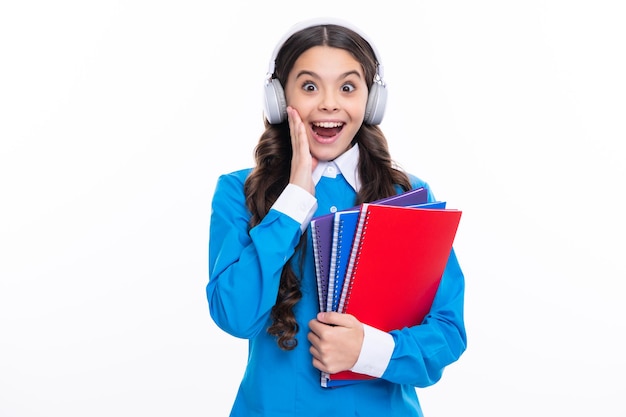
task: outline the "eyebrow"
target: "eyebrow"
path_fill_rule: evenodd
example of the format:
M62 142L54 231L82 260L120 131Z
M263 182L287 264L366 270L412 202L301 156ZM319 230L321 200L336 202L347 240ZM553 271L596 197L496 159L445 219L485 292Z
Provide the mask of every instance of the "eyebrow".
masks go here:
M312 71L305 70L301 70L296 76L296 80L302 76L308 75L314 78L321 78L319 75ZM340 79L344 79L350 76L350 75L354 75L358 77L359 78L361 78L361 74L357 71L355 70L351 70L342 74L337 78Z

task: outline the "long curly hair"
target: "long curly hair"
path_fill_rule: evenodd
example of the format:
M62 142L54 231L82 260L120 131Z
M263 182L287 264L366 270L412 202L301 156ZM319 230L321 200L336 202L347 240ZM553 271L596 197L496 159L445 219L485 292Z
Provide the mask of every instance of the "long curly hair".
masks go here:
M289 182L292 151L288 121L274 125L265 120L265 128L254 151L256 165L247 179L244 188L247 206L252 214L249 224L250 229L259 224ZM296 33L286 40L276 57L275 71L273 75L284 85L295 62L302 53L314 46L328 46L348 51L362 65L369 89L373 83L377 68L376 55L368 42L352 30L338 25L329 24L306 28ZM362 184L356 198L355 205L396 194L396 186L400 186L402 190L409 190L411 186L408 176L394 164L390 156L387 140L378 126L363 124L352 141L360 147L360 155L358 169ZM285 350L293 350L297 344L296 335L299 329L294 312L294 307L302 297L298 275L295 271L291 260L283 266L276 302L271 311L272 324L268 327L267 332L276 337L278 346ZM306 234L302 235L295 253L305 250L306 244Z

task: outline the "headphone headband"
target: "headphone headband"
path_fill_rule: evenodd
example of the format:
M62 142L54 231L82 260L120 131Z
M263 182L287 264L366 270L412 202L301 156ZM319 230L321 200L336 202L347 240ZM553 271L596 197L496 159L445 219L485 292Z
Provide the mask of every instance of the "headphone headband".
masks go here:
M381 57L374 44L363 31L349 22L341 19L329 17L319 17L302 21L293 25L281 38L274 49L269 64L267 75L272 78L275 68L275 61L279 52L286 41L294 34L304 29L311 27L323 25L333 25L342 26L356 33L360 36L369 44L373 51L377 62L377 75L381 80L383 77L383 69Z

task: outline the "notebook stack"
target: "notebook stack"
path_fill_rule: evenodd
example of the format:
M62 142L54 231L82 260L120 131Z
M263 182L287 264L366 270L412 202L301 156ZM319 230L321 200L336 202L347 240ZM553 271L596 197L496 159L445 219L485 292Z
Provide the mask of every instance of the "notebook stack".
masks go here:
M319 305L320 311L334 311L353 315L363 323L384 331L390 331L420 324L429 312L447 262L461 217L461 211L447 208L445 202L427 202L427 189L418 188L391 197L342 211L314 218L311 222ZM320 384L324 387L334 387L375 378L348 371L332 374L322 372Z

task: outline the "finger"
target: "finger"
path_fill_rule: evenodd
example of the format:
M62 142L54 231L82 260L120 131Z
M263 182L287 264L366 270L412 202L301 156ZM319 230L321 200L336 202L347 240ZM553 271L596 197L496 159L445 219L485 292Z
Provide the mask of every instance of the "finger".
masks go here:
M321 312L316 316L319 321L328 325L348 327L353 327L358 324L358 321L353 315L334 312Z
M304 130L304 126L297 110L292 107L287 107L287 110L289 123L291 139L294 150L301 145L302 133L306 133Z
M295 145L294 140L294 135L296 123L297 114L292 107L287 107L288 120L289 124L291 142L293 147Z
M310 163L310 153L308 139L305 126L300 117L294 109L295 116L294 121L294 129L292 132L292 137L295 143L295 148L298 152L296 156L300 158L304 162Z
M309 322L310 333L309 331L309 335L310 334L316 338L316 340L318 340L322 339L324 331L328 329L328 325L319 321L315 319L314 319Z
M321 338L320 337L314 330L312 330L308 333L307 338L307 340L313 345L317 346Z
M313 366L319 370L324 371L328 370L328 364L327 364L325 359L320 350L315 346L310 346L309 351L312 357L312 362Z
M321 354L319 350L315 345L311 345L309 349L310 354L316 359L319 360L321 360Z
M317 358L313 357L312 362L313 367L314 367L320 371L325 372L329 372L329 370L327 366L321 361Z

